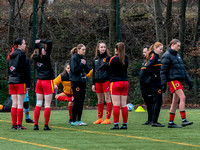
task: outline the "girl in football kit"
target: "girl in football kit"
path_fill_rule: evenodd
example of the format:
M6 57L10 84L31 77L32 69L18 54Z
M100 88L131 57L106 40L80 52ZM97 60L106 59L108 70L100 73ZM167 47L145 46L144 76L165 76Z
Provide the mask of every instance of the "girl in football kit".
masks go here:
M165 92L166 90L166 84L167 82L170 90L170 91L173 95L172 103L170 109L169 119L168 128L181 128L181 126L176 125L174 122L175 115L176 109L178 105L179 99L180 99L179 107L182 120L182 126L185 126L193 124L193 122L190 122L186 120L185 103L186 98L184 93L184 89L182 84L183 80L187 82L189 86L189 90L191 90L193 85L193 83L186 71L182 60L179 54L178 55L179 48L180 50L181 42L177 39L173 39L170 43L170 48L163 54L162 59L162 65L160 74L161 76L161 81L162 91Z
M109 59L110 57L109 52L104 41L99 41L97 44L95 58L93 62L93 81L92 90L97 93L98 103L98 120L97 120L92 124L111 124L110 118L112 110L112 104L110 98L109 89L110 85L109 78L108 70L101 67L106 63L106 59ZM104 98L105 96L106 106L106 118L103 122L102 116L103 117L104 102Z
M146 59L147 63L145 64L146 70L146 76L149 76L149 79L148 78L144 78L144 80L149 80L145 83L149 83L148 84L151 90L153 98L152 107L152 127L163 127L166 125L163 125L158 122L158 118L160 113L160 109L162 104L162 94L161 87L160 70L161 66L160 57L158 57L162 54L163 50L163 44L159 42L157 42L150 46Z
M54 87L53 78L54 78L53 71L51 64L50 56L52 48L52 41L50 40L36 40L35 43L35 49L33 54L32 55L32 59L34 60L35 64L36 72L36 76L37 80L35 92L36 92L37 99L36 106L34 112L34 122L35 120L34 126L34 130L39 130L38 123L40 112L43 102L43 97L45 101L44 118L45 118L44 129L45 130L51 130L48 125L49 123L51 110L50 108L53 95L54 91Z
M83 104L85 99L86 83L88 79L86 75L86 74L90 72L90 70L88 66L84 57L86 51L86 47L82 44L79 44L79 45L71 50L71 54L72 54L71 58L69 62L70 66L70 71L69 78L71 82L71 87L73 91L74 100L73 101L72 116L72 120L71 125L74 126L85 126L88 124L83 122L82 123L81 119L83 108Z
M111 128L111 130L115 129L119 129L119 124L120 107L121 107L123 122L123 124L121 128L120 129L127 129L128 111L128 109L126 105L127 104L128 86L128 77L127 73L128 63L128 58L126 54L125 53L125 46L123 42L120 42L116 44L115 49L115 56L112 57L109 62L108 67L109 65L109 69L110 79L109 77L110 85L110 92L112 100L113 106L113 111L114 127Z
M26 47L25 40L21 38L19 38L14 41L14 45L12 48L10 53L9 53L7 58L8 62L8 67L9 81L8 79L9 87L9 93L12 97L12 106L11 111L12 125L12 129L25 129L27 128L22 126L23 114L23 107L24 99L26 92L30 85L30 77L28 73L28 69L29 70L27 62L25 53L23 51Z
M57 89L59 88L57 87L61 82L63 86L63 92L59 94L58 94L54 97L58 100L63 101L68 101L68 105L69 117L69 122L71 125L72 119L72 107L73 105L72 100L73 92L71 88L71 81L69 81L69 76L70 68L69 63L66 63L64 69L64 71L62 73L58 75L56 79L54 79L54 88Z

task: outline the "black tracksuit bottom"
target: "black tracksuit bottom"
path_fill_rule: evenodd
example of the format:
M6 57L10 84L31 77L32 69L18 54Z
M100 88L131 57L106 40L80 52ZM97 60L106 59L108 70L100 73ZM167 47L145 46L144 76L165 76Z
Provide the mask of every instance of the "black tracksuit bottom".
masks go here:
M86 84L86 82L71 82L71 87L73 91L74 100L73 101L72 116L72 120L73 122L77 121L81 121L82 112L83 110L83 106L85 98Z
M141 82L140 83L140 87L142 95L143 98L145 103L147 106L148 117L148 121L152 121L152 112L153 98L153 94L151 89L149 85L145 83Z
M153 96L152 113L152 121L153 123L157 123L160 112L161 107L162 103L162 93L160 89L161 89L160 83L161 84L160 80L154 80L151 85L152 92Z

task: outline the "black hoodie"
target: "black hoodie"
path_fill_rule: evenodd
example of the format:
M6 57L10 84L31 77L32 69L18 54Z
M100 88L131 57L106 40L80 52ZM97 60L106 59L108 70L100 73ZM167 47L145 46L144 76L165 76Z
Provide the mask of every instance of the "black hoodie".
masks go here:
M29 62L26 58L26 56L24 52L23 52L19 49L15 49L13 53L10 56L10 60L8 61L9 65L8 66L8 70L9 78L8 83L11 84L26 83L27 88L31 87L30 86L30 71L29 73L30 69Z
M36 78L42 80L50 80L54 79L54 72L52 68L50 56L52 48L52 41L50 40L41 40L39 44L35 44L35 48L38 48L39 50L39 54L37 54L35 53L32 58L33 59L35 63L36 73ZM41 51L43 47L42 46L40 43L44 43L45 45L46 43L47 47L45 51L46 51L46 55L43 55L41 58Z

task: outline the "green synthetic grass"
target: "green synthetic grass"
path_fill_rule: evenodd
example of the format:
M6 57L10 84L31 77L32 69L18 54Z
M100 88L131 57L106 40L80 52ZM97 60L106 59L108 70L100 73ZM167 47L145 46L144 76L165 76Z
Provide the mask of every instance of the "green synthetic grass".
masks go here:
M77 126L73 127L67 124L68 120L68 110L62 110L52 111L51 114L50 124L48 125L53 129L50 131L44 131L43 128L44 117L43 111L41 111L39 123L40 131L33 131L33 124L22 124L28 128L27 130L11 130L11 120L10 113L0 113L0 149L6 150L15 149L25 150L46 149L55 149L86 150L90 149L99 150L114 150L112 149L119 150L121 149L126 150L170 150L200 149L200 109L187 109L186 111L187 119L194 122L194 124L180 129L170 129L166 127L162 128L158 128L149 126L140 125L145 122L147 117L147 112L129 112L128 130L110 130L111 125L95 125L91 124L97 119L97 110L84 110L83 112L82 121L88 123L88 126ZM159 118L159 122L167 126L169 113L169 109L162 109ZM177 111L175 119L175 124L181 125L181 120L179 112ZM33 120L33 111L31 111L30 116ZM122 122L120 115L120 126Z

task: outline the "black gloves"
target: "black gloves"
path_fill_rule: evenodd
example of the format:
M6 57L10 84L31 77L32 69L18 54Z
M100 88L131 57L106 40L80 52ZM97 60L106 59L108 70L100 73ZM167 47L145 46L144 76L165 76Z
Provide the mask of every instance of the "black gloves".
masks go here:
M164 94L165 93L167 86L166 84L165 84L161 86L161 90Z
M189 85L189 89L190 91L193 87L193 82L191 82L187 85Z

